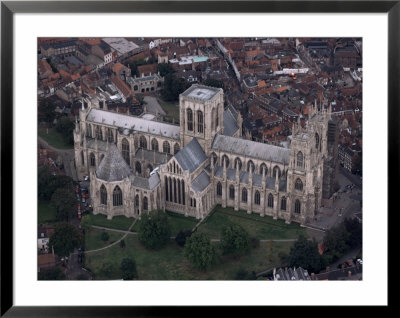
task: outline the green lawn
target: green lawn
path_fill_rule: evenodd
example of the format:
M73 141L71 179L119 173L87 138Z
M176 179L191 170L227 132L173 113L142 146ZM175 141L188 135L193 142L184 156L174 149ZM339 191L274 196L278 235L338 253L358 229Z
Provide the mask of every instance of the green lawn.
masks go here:
M158 101L161 106L167 114L167 120L170 119L171 123L173 118L174 122L174 123L178 124L180 120L179 111L179 103L168 102L161 100L163 99L158 99Z
M230 257L220 257L218 262L206 272L200 271L192 267L190 263L183 257L183 248L179 247L172 239L163 249L156 251L145 249L138 239L136 235L128 235L125 239L126 244L125 248L121 248L118 244L108 249L99 252L89 253L85 255L85 266L95 274L95 279L121 279L121 274L119 267L122 259L126 257L131 257L136 261L138 274L140 280L230 280L234 279L237 271L241 268L251 271L260 272L281 264L278 255L281 250L288 254L293 242L280 242L273 243L273 251L271 259L267 258L269 246L268 243L261 242L258 248L252 249L251 253L238 259ZM111 274L106 276L102 275L100 268L104 263L108 263L112 265L113 270ZM217 248L219 243L214 243Z
M55 128L49 128L48 130L48 134L45 127L41 127L39 128L38 129L38 135L42 138L52 146L58 149L73 149L73 145L72 145L65 143L61 135L57 132Z
M198 232L206 233L210 238L220 238L220 234L223 227L229 224L235 223L241 225L250 235L259 239L296 239L301 234L307 235L306 230L295 223L287 224L282 220L273 220L273 218L268 216L260 217L257 213L249 214L245 211L236 211L232 208L222 208L221 206L217 206L211 214L198 228Z
M115 242L121 238L121 237L125 234L116 232L110 231L106 231L109 235L109 240L104 242L101 238L101 234L103 233L103 230L95 229L90 229L90 231L86 231L85 234L85 249L86 251L91 250L98 249L109 245Z
M135 218L128 218L124 216L116 216L111 219L113 220L108 220L106 216L101 214L93 215L95 214L91 214L89 215L92 226L93 225L109 228L123 230L128 230L130 225L134 222Z
M199 221L192 217L186 217L183 215L176 213L168 211L166 211L171 229L171 236L176 236L179 232L181 230L190 230L194 228L195 226ZM139 228L140 221L138 220L132 229L133 232L137 232Z
M57 222L56 213L56 211L49 201L39 201L38 204L38 224L49 224Z

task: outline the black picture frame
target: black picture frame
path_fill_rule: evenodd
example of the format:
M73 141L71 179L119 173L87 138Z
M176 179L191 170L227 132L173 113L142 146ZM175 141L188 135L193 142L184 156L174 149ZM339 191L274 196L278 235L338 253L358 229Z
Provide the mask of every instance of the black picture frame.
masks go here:
M400 51L400 1L358 1L96 1L94 6L94 1L1 1L1 192L1 317L120 317L137 316L166 317L189 316L196 312L201 313L204 308L182 307L177 306L167 307L72 307L26 307L13 305L13 244L12 240L13 234L13 139L13 101L13 13L115 13L128 12L179 13L238 12L255 13L259 12L278 13L388 13L388 19L388 152L388 164L390 173L388 177L389 187L388 195L389 211L393 203L396 194L390 184L399 177L398 169L399 157L399 115L400 67L399 63ZM295 307L291 307L292 312L299 314Z

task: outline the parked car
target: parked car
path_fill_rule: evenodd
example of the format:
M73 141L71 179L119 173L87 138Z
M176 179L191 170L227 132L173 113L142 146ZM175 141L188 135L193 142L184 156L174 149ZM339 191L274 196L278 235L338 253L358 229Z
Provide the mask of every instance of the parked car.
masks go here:
M357 259L357 261L361 266L363 263L362 259Z

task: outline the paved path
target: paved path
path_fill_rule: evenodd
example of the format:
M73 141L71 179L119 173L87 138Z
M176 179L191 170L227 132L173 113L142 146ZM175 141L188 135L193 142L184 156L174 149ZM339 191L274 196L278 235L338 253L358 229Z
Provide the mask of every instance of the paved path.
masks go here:
M157 115L159 114L163 116L166 116L166 113L161 106L155 97L151 96L146 96L145 95L144 100L146 103L147 112Z

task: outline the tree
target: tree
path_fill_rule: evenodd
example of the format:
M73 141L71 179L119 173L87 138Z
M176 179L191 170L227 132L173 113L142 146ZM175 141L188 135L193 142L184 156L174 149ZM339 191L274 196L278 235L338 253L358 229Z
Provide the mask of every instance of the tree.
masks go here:
M218 88L223 88L223 82L215 79L209 78L210 79L206 79L203 83L204 85Z
M250 244L251 242L249 234L239 225L235 224L230 224L232 225L226 226L222 229L221 238L221 247L224 254L232 254L236 256L247 254L250 250L251 245Z
M256 280L257 278L255 271L249 272L249 271L242 268L241 268L237 271L235 279L238 280Z
M162 96L164 100L169 101L174 101L178 100L180 94L186 90L190 85L185 79L181 78L177 78L174 73L168 73L164 78L164 87L161 93Z
M121 263L120 268L122 272L122 279L125 280L132 280L136 278L137 280L138 276L136 266L136 264L134 260L130 258L124 258Z
M343 222L336 226L331 228L325 233L324 238L324 243L328 251L333 255L339 257L347 251L348 251L349 247L348 243L350 235L345 226Z
M70 118L66 117L61 117L60 120L59 118L55 127L57 131L61 134L63 139L65 143L72 145L74 142L73 135L73 131L75 128L75 124Z
M185 245L187 238L191 236L192 235L192 231L190 230L185 230L187 231L180 230L176 237L175 236L175 241L176 241L178 245L183 247Z
M70 189L63 188L56 189L51 198L51 203L56 210L56 216L59 221L68 221L73 215L75 211L76 207L76 198L74 194Z
M162 77L166 76L167 74L171 74L175 73L175 69L173 68L171 64L167 63L159 63L157 66L158 71Z
M58 267L54 267L54 268L46 270L41 270L38 274L38 280L65 280L66 277L62 270Z
M126 244L123 238L120 242L120 244L119 244L121 248L125 248Z
M81 245L82 239L81 235L77 228L73 225L68 223L60 223L55 226L55 229L53 233L50 237L49 244L50 247L54 247L54 251L57 255L61 257L68 256L76 248Z
M52 175L52 174L47 166L43 165L38 170L38 196L39 200L46 201L50 200L52 196L56 189L61 188L66 188L73 192L75 182L71 177L63 175Z
M206 270L215 262L216 258L216 253L215 249L207 235L203 233L196 233L186 240L184 250L184 255L189 261L195 267L201 270Z
M38 109L38 117L39 121L43 121L51 124L56 117L57 115L55 111L55 107L53 103L48 99L44 99L39 102Z
M290 251L288 259L289 266L296 267L301 267L317 274L324 265L321 257L318 251L318 245L314 238L314 241L309 241L304 235L300 235L296 242L294 244Z
M152 249L158 249L164 246L169 240L171 231L167 216L164 212L156 210L145 213L141 216L141 220L139 224L138 234L138 238L141 243L147 248Z
M354 248L361 247L362 245L362 225L358 220L357 218L345 218L343 222L347 232L349 233L349 238L348 236L347 244L351 247L349 248Z
M109 240L109 234L105 231L104 230L101 234L100 239L101 237L101 240L105 242Z

